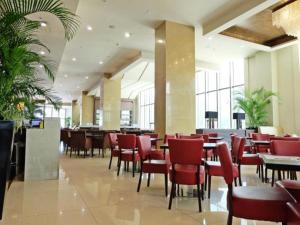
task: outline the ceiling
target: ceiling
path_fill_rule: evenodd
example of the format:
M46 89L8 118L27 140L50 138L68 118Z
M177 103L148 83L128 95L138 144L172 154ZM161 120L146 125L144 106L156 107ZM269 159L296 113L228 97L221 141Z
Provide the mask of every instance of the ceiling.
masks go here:
M49 26L39 34L52 51L49 55L57 62L58 68L55 81L53 85L55 92L66 101L70 101L79 97L82 91L93 89L98 86L101 78L105 74L115 74L136 59L142 51L154 52L155 38L154 28L164 20L168 20L189 25L196 26L196 60L201 61L219 63L234 58L246 57L257 51L256 47L247 42L227 37L223 35L203 36L202 24L206 24L223 14L237 8L245 8L245 5L249 5L249 0L213 0L208 5L207 0L150 0L62 0L65 4L80 17L81 26L75 38L66 44L62 35L57 34L63 33L58 29L58 23L52 19L44 16L40 19L47 21ZM122 95L130 97L136 94L137 90L153 85L154 77L154 68L153 59L149 59L140 62L130 69L123 73L122 90ZM252 0L252 3L273 2L277 0ZM129 39L124 36L125 32L130 34ZM145 74L139 78L141 72Z
M274 9L283 5L287 3L292 0L280 0L278 3L247 19L221 32L221 34L232 37L255 43L272 47L287 42L295 40L297 38L290 36L286 35L283 29L275 27L272 23L272 13Z

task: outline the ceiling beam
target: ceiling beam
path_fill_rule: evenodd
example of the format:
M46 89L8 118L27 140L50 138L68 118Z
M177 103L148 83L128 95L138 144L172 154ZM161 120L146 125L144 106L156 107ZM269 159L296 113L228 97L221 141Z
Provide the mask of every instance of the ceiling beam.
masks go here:
M239 7L235 7L235 8L225 12L215 17L203 24L203 35L206 36L212 36L218 34L232 26L233 26L246 19L268 8L278 2L280 0L253 0L245 2L239 5Z

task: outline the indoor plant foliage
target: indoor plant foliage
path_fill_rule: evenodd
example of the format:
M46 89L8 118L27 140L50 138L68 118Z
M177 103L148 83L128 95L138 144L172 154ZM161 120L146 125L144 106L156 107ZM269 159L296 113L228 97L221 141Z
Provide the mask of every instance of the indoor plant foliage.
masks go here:
M249 128L255 128L255 129L259 127L267 124L267 107L271 102L272 97L277 95L274 92L266 90L267 89L261 88L251 92L246 90L245 94L241 93L237 93L237 95L235 98L236 103L236 107L235 108L243 110L245 112L247 121L246 121Z
M28 16L37 13L49 13L57 17L63 26L65 31L65 39L70 40L75 34L79 25L77 17L72 12L65 8L60 0L1 0L0 3L0 117L5 119L12 120L19 122L28 117L28 109L34 107L35 103L35 98L42 98L59 108L60 100L52 94L51 90L42 86L43 81L37 76L41 69L45 71L50 79L54 81L54 75L52 71L54 66L53 62L45 57L33 51L32 48L35 45L48 51L50 50L42 43L37 38L36 33L40 27L40 21L35 21L28 18Z

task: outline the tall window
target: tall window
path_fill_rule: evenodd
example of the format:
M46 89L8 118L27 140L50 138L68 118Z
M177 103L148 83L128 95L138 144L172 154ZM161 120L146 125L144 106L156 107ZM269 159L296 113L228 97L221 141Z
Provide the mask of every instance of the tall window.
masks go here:
M45 117L59 117L60 119L60 121L61 127L66 128L64 127L69 127L71 126L72 108L71 106L62 106L59 110L55 110L53 106L51 105L46 105L45 108Z
M151 88L140 92L139 97L139 103L140 125L141 129L154 129L154 88Z
M200 70L196 72L196 128L205 128L205 111L218 111L218 128L233 128L234 125L232 117L232 113L236 111L234 108L235 105L234 100L236 93L244 91L244 64L243 60L235 60L237 61L232 61L224 65L220 71Z

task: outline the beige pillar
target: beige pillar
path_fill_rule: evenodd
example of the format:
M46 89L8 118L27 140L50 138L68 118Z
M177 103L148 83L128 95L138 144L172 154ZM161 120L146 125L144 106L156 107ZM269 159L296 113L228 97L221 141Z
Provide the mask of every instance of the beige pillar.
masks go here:
M103 111L103 129L110 130L119 130L120 128L120 119L121 97L121 81L120 79L116 80L111 79L103 78L101 84L101 95Z
M94 116L94 96L90 96L86 95L89 93L87 91L83 91L81 97L81 125L91 125L93 124Z
M80 105L77 100L73 100L72 103L72 126L76 125L77 127L80 123Z
M172 22L166 21L156 28L155 35L155 118L155 129L161 136L166 133L174 134L176 132L188 134L195 133L195 48L195 31L194 27L179 24Z

